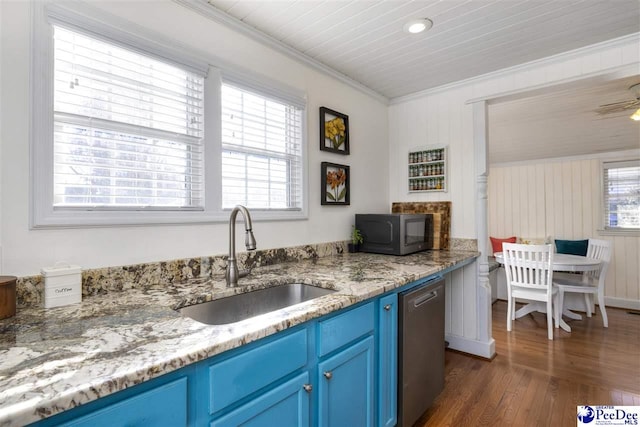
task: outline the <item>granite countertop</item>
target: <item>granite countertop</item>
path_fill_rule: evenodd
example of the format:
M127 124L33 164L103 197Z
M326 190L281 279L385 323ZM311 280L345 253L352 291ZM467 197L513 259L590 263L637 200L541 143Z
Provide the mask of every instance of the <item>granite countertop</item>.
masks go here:
M36 421L72 408L296 325L368 299L476 257L477 252L455 251L428 251L401 257L367 254L345 254L257 268L235 288L226 288L223 277L215 277L211 280L195 279L184 283L149 286L142 289L134 288L86 298L80 303L52 309L22 308L14 318L0 320L0 426L18 426ZM333 289L337 292L287 308L229 325L211 326L183 317L175 309L256 289L293 282L300 282Z

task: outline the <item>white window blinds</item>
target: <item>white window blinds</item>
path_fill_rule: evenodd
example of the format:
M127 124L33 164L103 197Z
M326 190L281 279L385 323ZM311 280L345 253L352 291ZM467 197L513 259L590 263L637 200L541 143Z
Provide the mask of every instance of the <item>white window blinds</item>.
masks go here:
M640 160L632 160L634 161L612 162L603 163L604 171L604 206L605 228L610 229L626 228L631 229L640 229Z
M125 48L54 25L54 208L113 209L201 209L204 204L203 117L204 76Z
M222 208L227 209L239 204L255 209L270 210L303 210L303 168L302 125L303 109L300 105L265 95L223 82L222 90Z

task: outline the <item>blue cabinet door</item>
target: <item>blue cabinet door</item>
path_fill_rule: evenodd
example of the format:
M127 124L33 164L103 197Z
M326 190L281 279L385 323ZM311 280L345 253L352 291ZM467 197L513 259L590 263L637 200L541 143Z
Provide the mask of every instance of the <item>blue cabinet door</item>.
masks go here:
M206 389L200 398L209 395L209 414L214 414L267 386L271 384L280 383L282 379L303 368L307 363L308 340L306 328L292 333L278 334L261 345L235 355L225 360L212 364L203 375L208 375L209 379Z
M121 426L132 427L146 427L150 426L167 427L187 426L187 377L160 386L104 408L97 410L90 414L62 424L65 427L117 427Z
M380 427L392 427L396 425L397 419L397 341L398 319L397 294L393 294L379 299L378 335L377 350L378 357L377 394L377 425Z
M309 375L307 371L295 377L272 389L233 411L211 422L209 427L271 427L275 426L288 427L308 427L310 423L309 403L311 394L304 388L308 385Z
M369 337L353 345L318 364L318 411L318 422L320 427L354 426L363 427L373 427L374 403L374 337Z

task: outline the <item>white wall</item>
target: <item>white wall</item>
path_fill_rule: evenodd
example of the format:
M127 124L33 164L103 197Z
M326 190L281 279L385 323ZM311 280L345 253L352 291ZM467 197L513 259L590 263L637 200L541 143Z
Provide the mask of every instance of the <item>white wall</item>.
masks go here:
M638 35L596 45L438 88L392 100L392 104L389 108L389 147L390 167L389 194L391 201L425 201L452 200L452 237L476 238L475 209L476 204L473 134L472 122L473 112L470 100L498 98L511 93L530 91L583 78L591 78L596 75L610 73L618 78L640 73L640 54ZM451 187L447 193L418 193L408 194L406 183L407 176L406 157L408 150L413 146L445 144L449 146L451 162L449 166Z
M483 132L473 128L474 110L469 101L491 100L519 92L539 90L545 87L585 78L592 78L596 75L611 75L620 78L640 73L640 54L638 34L596 45L456 83L393 100L389 110L389 195L391 201L415 201L452 200L452 238L478 238L476 218L486 218L483 212L477 212L480 203L477 195L482 186L476 169L474 140L481 140ZM491 334L491 324L485 315L490 308L490 301L485 298L485 284L477 280L468 280L465 275L462 291L452 295L450 305L452 315L457 316L457 320L451 319L449 325L459 325L457 331L447 330L447 334L453 334L458 337L456 348L474 348L478 342L486 349L491 348L491 341L481 337ZM449 145L451 163L449 167L451 187L447 193L408 194L406 188L407 171L406 162L407 152L412 146L443 144ZM487 243L479 242L480 250ZM480 267L485 267L481 260Z
M339 81L299 63L256 42L170 1L138 2L91 2L92 6L168 37L230 64L306 92L308 97L309 220L281 222L260 222L253 225L259 249L348 239L355 212L375 211L384 212L389 211L387 143L387 106ZM228 247L227 224L187 225L80 229L29 230L29 71L30 3L26 2L1 2L2 62L1 74L2 106L0 148L2 155L0 162L1 183L0 233L2 237L3 255L0 269L4 274L25 275L38 273L41 267L63 260L89 268L225 253ZM351 155L343 156L319 151L318 109L322 105L350 115ZM351 166L351 207L320 206L320 161L329 161Z
M568 159L551 159L543 161L491 166L489 180L489 235L496 237L541 237L550 236L555 239L584 239L592 237L611 241L613 249L612 261L607 274L605 296L608 305L640 308L640 235L614 235L603 232L602 213L601 161L634 158L640 158L640 149L633 152L615 153L604 153L590 158Z
M391 201L452 201L452 237L463 238L475 238L475 191L473 130L471 121L472 107L464 103L473 97L472 87L464 87L391 105L389 109L389 142L390 176L389 189ZM449 162L448 166L449 180L448 192L420 193L407 193L407 154L410 148L431 145L448 145Z
M4 47L4 38L0 35L0 83L2 82L3 55ZM0 209L0 274L4 273L1 260L2 260L2 217L2 209ZM2 157L2 145L0 142L0 208L2 205L2 180L3 182L1 161ZM2 90L2 84L0 84L0 136L2 133L3 123L2 118L2 107L3 103ZM3 10L2 3L0 3L0 23L2 22Z

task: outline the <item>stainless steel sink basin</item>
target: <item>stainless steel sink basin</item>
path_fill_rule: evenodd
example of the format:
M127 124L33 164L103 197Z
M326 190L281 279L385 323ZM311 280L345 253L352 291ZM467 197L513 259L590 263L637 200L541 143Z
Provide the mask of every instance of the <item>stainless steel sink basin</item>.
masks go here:
M298 283L282 285L240 294L191 306L185 307L179 310L182 315L206 324L215 325L229 324L290 306L336 292L334 290Z

